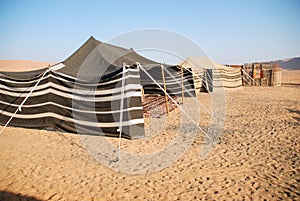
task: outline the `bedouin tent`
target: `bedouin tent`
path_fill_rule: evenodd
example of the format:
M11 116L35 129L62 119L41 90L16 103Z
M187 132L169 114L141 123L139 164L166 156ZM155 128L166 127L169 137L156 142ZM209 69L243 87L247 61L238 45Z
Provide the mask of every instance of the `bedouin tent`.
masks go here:
M141 89L144 89L145 93L150 94L165 93L156 85L165 86L168 94L174 96L183 96L186 92L195 96L192 72L178 66L162 65L139 55L135 51L100 42L91 36L80 48L64 61L48 68L33 71L21 72L0 72L0 124L27 128L46 129L93 135L118 136L131 139L141 138L145 136Z
M194 80L195 88L198 92L203 88L207 91L211 91L215 88L219 88L224 87L224 89L237 89L243 86L242 85L241 72L239 68L235 68L222 65L218 63L207 57L190 57L180 63L179 66L183 66L186 69L192 69Z

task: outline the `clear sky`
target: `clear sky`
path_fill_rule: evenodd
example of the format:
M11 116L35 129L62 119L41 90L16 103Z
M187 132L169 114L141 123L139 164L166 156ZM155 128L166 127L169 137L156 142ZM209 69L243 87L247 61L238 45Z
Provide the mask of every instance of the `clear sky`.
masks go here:
M57 62L63 60L67 57L92 35L101 41L105 41L119 34L133 30L147 28L160 28L180 33L194 41L207 52L210 57L220 63L229 64L256 61L265 61L300 56L300 0L210 0L180 1L170 0L150 1L135 0L120 1L60 0L0 0L0 59L35 60Z

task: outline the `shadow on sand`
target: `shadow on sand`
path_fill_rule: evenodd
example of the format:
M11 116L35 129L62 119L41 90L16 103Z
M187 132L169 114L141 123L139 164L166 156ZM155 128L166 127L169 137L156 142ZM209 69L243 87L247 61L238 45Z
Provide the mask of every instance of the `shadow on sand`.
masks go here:
M293 117L293 118L298 121L300 122L300 111L299 110L287 109L290 113L293 113L299 115L295 117Z
M20 195L22 194L17 194L12 192L4 191L0 191L0 200L3 201L43 201L41 200L30 196Z
M283 83L280 85L287 87L300 87L300 84L296 83Z

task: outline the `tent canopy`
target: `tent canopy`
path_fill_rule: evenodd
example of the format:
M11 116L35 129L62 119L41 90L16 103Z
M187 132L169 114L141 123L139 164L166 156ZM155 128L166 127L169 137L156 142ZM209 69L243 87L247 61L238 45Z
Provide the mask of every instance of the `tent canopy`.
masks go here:
M145 67L150 66L156 66L160 64L138 54L133 50L131 50L109 44L96 40L92 35L82 46L69 57L66 60L62 62L65 66L65 67L57 71L75 77L84 73L86 78L90 77L99 76L99 74L95 75L95 73L100 73L104 76L122 68L124 63L131 66L138 62ZM101 69L106 70L102 73Z

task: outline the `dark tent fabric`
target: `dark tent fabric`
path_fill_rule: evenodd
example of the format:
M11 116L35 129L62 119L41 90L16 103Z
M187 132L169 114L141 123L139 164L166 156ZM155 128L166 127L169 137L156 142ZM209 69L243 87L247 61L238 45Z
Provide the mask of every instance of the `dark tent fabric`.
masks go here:
M213 92L213 74L212 69L205 69L204 72L202 80L202 83L201 92Z
M151 68L160 64L156 62L143 57L135 52L134 50L130 50L112 45L98 41L94 37L90 37L77 51L64 61L65 67L57 71L71 76L76 77L81 74L81 70L84 70L85 75L84 76L85 78L94 77L96 72L106 74L110 74L118 69L122 68L124 62L128 65L135 65L136 62L138 62L146 68ZM106 69L105 73L99 70ZM98 67L101 66L101 68Z
M138 67L137 62L163 87L160 64L143 57L134 51L108 44L98 41L91 36L81 47L62 63L65 67L44 69L34 71L14 73L8 72L0 72L0 113L1 115L0 124L3 125L12 117L26 97L30 95L27 100L11 121L9 125L29 128L50 129L75 133L110 136L119 137L119 129L122 128L122 137L132 139L145 137L141 87L146 88L146 92L152 94L161 92L153 81ZM168 91L173 95L181 96L181 78L180 69L176 66L164 65L164 69ZM184 70L184 86L188 92L194 95L192 74ZM126 67L122 66L126 63Z
M148 59L138 54L134 50L130 50L101 42L91 37L88 41L81 46L77 51L63 62L67 66L57 71L82 79L91 79L98 74L103 74L102 78L110 77L112 73L118 70L125 63L129 65L135 65L136 62L140 63L147 72L163 87L163 83L161 67L159 63ZM166 79L166 86L171 95L181 96L181 79L180 68L177 66L168 65L164 64L164 71ZM145 90L145 93L152 94L163 93L151 79L140 69L141 80L141 84ZM184 70L184 85L186 93L191 93L195 97L193 79L191 71ZM102 72L99 66L106 67L106 71ZM83 63L88 60L92 62ZM89 55L89 59L85 60Z
M8 79L14 79L22 81L27 81L34 80L43 74L48 68L44 68L40 69L31 71L17 72L7 72L1 71L0 74L0 78L6 77L4 78Z
M181 70L180 67L176 66L168 66L164 68L163 69L165 77L165 80L167 91L170 95L179 97L182 96L182 82L181 80L182 78L180 70ZM164 92L156 86L158 85L152 81L146 74L146 73L141 71L141 83L146 94L164 94ZM184 73L183 78L184 96L187 97L195 97L195 92L194 87L193 76L191 72L185 69L183 69ZM159 85L163 87L164 86L161 67L157 66L146 70L155 79Z

